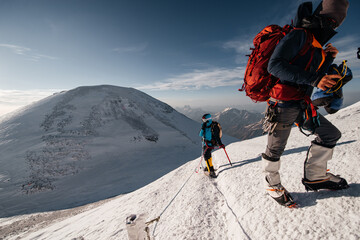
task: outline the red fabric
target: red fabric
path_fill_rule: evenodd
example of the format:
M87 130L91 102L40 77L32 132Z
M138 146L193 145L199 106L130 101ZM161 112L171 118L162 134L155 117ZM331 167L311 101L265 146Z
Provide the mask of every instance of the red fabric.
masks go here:
M272 98L283 101L297 100L301 100L304 99L305 95L305 93L300 89L293 86L288 85L284 84L278 83L271 89L270 93L269 93Z

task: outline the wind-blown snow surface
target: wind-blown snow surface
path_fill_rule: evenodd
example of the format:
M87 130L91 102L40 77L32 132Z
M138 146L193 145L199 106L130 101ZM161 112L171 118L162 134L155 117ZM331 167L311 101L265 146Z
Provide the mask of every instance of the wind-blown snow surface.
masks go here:
M56 94L38 102L0 121L0 217L6 217L20 214L61 209L78 206L133 191L155 180L199 155L201 151L201 140L198 135L201 125L179 113L169 106L135 89L103 85L103 86L82 87Z
M218 170L219 177L213 181L201 173L195 173L194 169L199 165L200 157L189 162L148 185L133 192L115 197L106 201L73 209L0 219L0 238L11 239L127 239L125 219L131 214L144 214L149 221L161 215L159 222L150 224L150 234L154 234L156 239L287 239L360 239L360 186L359 182L360 128L359 124L360 114L360 102L327 117L341 130L343 135L334 152L333 160L329 161L328 168L334 173L339 174L347 179L350 185L349 189L338 191L305 192L301 182L306 151L311 139L304 136L297 129L293 129L285 152L282 158L282 182L301 206L297 209L291 209L280 206L265 194L262 185L260 153L264 151L266 140L265 136L228 145L226 149L233 163L231 168L222 148L214 153L214 162Z

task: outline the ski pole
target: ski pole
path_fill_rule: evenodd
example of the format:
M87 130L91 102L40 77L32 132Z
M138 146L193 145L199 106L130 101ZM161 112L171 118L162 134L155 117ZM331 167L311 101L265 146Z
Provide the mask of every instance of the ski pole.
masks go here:
M201 161L202 163L203 156L201 156L199 163L195 170L196 174L197 173L199 172Z
M228 155L224 147L223 149L226 155L231 166L232 166L232 164Z

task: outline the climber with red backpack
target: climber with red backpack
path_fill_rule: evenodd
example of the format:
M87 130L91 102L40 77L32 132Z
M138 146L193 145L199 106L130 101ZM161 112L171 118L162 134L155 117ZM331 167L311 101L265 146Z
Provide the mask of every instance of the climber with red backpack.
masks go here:
M243 90L255 101L268 101L268 106L265 114L264 129L268 134L268 140L266 149L262 156L265 187L270 196L280 204L289 207L295 207L296 204L291 196L281 183L279 171L280 167L280 158L284 151L292 127L295 122L302 129L308 130L317 137L313 140L308 150L304 166L304 176L302 182L307 190L316 191L322 189L341 190L349 187L345 179L327 172L327 161L331 159L336 144L342 133L330 122L316 111L316 107L312 103L310 97L314 87L324 90L331 89L342 76L335 74L327 75L327 71L339 51L330 43L326 44L336 33L335 29L341 25L345 18L349 4L347 0L323 0L313 13L312 8L312 2L306 2L300 5L293 26L287 26L283 28L273 25L267 27L255 37L254 42L255 48L250 56L245 74ZM266 46L260 47L265 43L272 46Z

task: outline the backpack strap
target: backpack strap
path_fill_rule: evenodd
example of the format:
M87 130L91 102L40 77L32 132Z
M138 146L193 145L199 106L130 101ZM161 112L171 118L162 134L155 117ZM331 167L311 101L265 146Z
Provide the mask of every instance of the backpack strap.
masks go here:
M217 123L219 122L213 121L211 125L211 129L213 145L222 145L221 137L220 136L220 132L221 130L219 125L221 124ZM217 127L216 133L215 134L215 129L213 128Z
M306 36L306 41L303 47L295 57L290 63L291 64L295 62L300 56L304 56L311 48L310 58L305 68L305 70L308 70L310 68L314 55L316 48L318 48L322 50L322 60L317 69L317 71L320 69L323 64L325 60L325 53L322 49L322 47L320 43L316 40L312 33L307 30L308 29L300 28L294 28L294 30L301 30L305 31L307 38Z
M312 47L312 43L314 38L312 33L311 33L307 30L303 28L295 28L292 30L301 30L305 31L306 35L306 41L302 48L299 52L293 59L290 63L291 64L295 62L300 56L304 56L310 49ZM311 61L312 61L314 52L312 52L311 55L310 60L307 65L311 66L310 65Z

